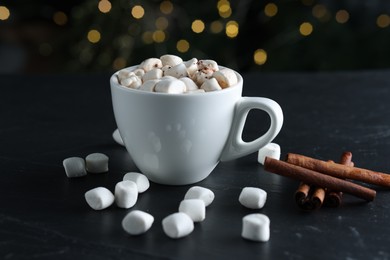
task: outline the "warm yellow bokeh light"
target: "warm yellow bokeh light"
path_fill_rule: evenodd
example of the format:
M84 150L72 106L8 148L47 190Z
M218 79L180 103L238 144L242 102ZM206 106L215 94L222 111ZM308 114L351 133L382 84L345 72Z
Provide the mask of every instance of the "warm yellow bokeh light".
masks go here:
M0 20L7 20L9 18L10 14L10 13L9 9L5 6L0 6Z
M337 11L337 12L335 16L335 18L337 22L342 24L347 22L349 19L349 13L345 10L341 10Z
M386 14L382 14L378 16L376 22L377 26L381 28L385 28L389 26L390 24L390 16Z
M160 43L165 41L166 36L164 31L160 30L156 30L155 32L154 30L152 37L155 42Z
M173 5L171 1L166 0L166 1L161 2L160 7L160 11L165 14L169 14L172 13L173 9L174 9Z
M145 44L152 44L153 42L153 32L149 31L145 31L142 35L142 39Z
M217 3L217 9L221 9L219 8L223 5L227 5L230 6L230 2L227 0L219 0Z
M105 13L111 12L110 11L112 7L111 2L107 0L100 0L98 4L98 8L100 12Z
M179 52L184 53L188 51L190 46L189 42L187 40L183 39L182 39L177 42L176 47Z
M62 26L66 24L68 20L68 18L66 14L64 12L58 11L59 12L55 12L53 16L53 21L58 25Z
M99 31L97 30L93 29L88 32L87 37L88 41L92 43L96 43L100 41L101 37L101 35Z
M156 28L160 30L164 30L167 29L167 28L169 24L168 19L164 17L158 17L155 22L155 24Z
M140 5L136 5L132 8L131 12L132 16L136 19L140 19L144 16L145 12L144 8Z
M305 22L301 24L299 28L299 31L301 35L306 36L310 35L313 31L313 27L311 23L307 22Z
M237 36L239 32L239 26L237 22L235 21L230 21L226 24L225 31L225 32L228 37L233 38Z
M126 59L122 57L120 57L116 58L113 62L113 66L112 64L114 70L119 70L125 67L126 65Z
M196 33L200 33L204 31L205 27L205 25L203 21L198 19L193 21L191 27L192 31Z
M223 23L219 21L213 21L210 25L210 30L211 32L216 34L222 32L222 31L224 28Z
M266 63L267 59L267 52L263 49L257 49L254 53L253 57L254 61L257 65L262 65Z
M278 8L276 4L272 3L269 3L265 6L264 11L265 15L269 17L272 17L276 15L278 11Z
M319 19L323 18L328 14L328 10L327 10L326 6L325 6L321 4L318 4L314 6L312 10L312 15L315 17Z

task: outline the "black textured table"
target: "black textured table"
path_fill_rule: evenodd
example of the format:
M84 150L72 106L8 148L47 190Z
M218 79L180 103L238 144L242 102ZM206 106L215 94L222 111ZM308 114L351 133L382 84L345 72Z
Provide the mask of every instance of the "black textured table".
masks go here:
M189 186L165 186L152 183L148 191L140 195L137 204L130 210L120 209L114 205L102 211L94 211L85 202L84 193L93 187L104 186L113 191L116 184L126 172L137 170L123 147L114 142L111 135L116 127L112 110L108 74L94 75L20 76L0 76L0 259L146 259L161 258L184 259L390 259L390 190L372 186L378 191L375 200L368 203L346 194L340 208L323 208L312 212L303 212L294 204L293 195L298 185L297 181L266 172L257 161L257 154L220 164L207 179L197 184L215 192L215 200L207 209L205 221L196 224L193 233L183 239L173 240L164 234L160 221L167 215L177 211L178 206ZM337 161L343 151L351 151L356 166L390 173L390 70L365 72L267 74L255 73L244 74L244 96L266 96L278 102L284 110L285 122L281 132L274 141L282 147L282 158L289 152L299 153L325 160L331 159ZM93 152L101 152L109 156L109 172L105 174L92 174L76 179L67 179L62 164L63 159L73 156L84 157ZM271 219L271 238L267 243L250 242L241 238L242 216L257 212L265 214ZM128 236L121 227L122 218L133 208L150 212L156 218L152 228L145 234L138 236ZM265 208L258 210L245 209L238 201L239 192L246 186L260 187L269 193ZM244 140L250 140L259 135L257 131L264 131L268 118L260 112L252 112L245 127Z

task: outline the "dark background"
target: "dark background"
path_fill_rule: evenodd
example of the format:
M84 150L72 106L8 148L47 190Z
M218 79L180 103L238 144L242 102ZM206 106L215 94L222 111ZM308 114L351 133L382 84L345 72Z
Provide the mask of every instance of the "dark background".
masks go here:
M180 55L183 59L198 58L210 58L240 71L307 71L373 69L390 67L390 2L386 0L359 1L301 0L262 1L258 0L222 1L180 1L176 0L110 1L111 8L99 9L99 3L107 5L108 0L80 1L73 0L67 1L32 0L20 1L9 0L0 2L0 73L56 73L112 71L138 63L148 57L156 57L168 53ZM238 26L238 34L228 37L225 31L226 25L234 21ZM197 19L202 20L205 26L203 31L196 33L191 29L191 23ZM254 57L255 50L264 50L268 57L260 64L256 64ZM145 13L139 20L132 15L133 7L139 5L143 7ZM90 42L87 37L90 30L97 30L100 34L100 39L95 43ZM304 23L310 23L312 30L308 36L301 35L299 28ZM178 40L186 40L189 44L188 50L184 52L177 51Z

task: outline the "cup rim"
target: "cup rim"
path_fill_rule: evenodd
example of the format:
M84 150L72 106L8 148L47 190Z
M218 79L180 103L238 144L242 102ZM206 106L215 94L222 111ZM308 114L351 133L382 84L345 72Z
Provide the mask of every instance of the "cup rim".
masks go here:
M140 65L134 65L132 66L126 67L113 73L110 78L111 87L120 88L118 89L132 93L136 93L145 95L164 96L181 96L186 97L201 96L208 95L206 96L216 95L233 91L238 87L239 87L240 83L243 84L243 78L240 73L232 69L231 69L236 75L238 80L236 84L232 86L217 91L213 91L202 93L193 93L189 94L183 93L175 94L177 93L169 93L157 92L143 91L136 89L134 89L123 86L119 83L117 75L121 70L126 69L134 69ZM218 65L219 69L227 68L229 68L224 66Z

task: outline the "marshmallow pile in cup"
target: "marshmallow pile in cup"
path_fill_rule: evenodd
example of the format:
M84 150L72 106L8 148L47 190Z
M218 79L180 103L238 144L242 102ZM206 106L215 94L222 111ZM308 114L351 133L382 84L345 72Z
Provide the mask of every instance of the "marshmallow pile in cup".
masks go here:
M196 58L186 61L175 55L166 54L158 58L148 58L136 67L126 68L121 70L117 73L118 81L122 86L143 91L176 94L181 94L200 93L221 90L232 86L236 84L238 80L234 71L228 68L220 68L215 60L199 60Z

